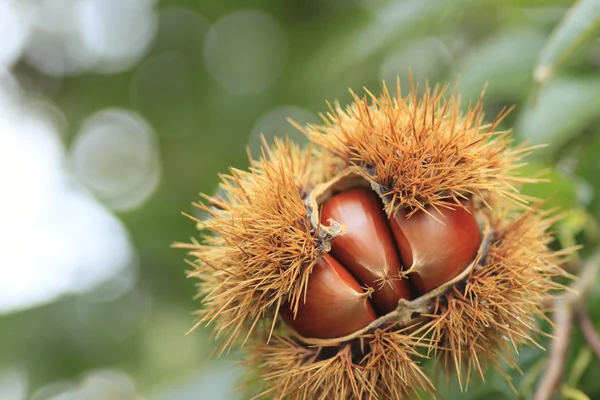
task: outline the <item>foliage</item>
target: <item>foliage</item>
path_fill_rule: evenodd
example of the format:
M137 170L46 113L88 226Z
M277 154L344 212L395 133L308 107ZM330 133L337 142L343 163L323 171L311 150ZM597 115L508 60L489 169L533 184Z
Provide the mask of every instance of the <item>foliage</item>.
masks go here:
M540 188L525 186L525 193L535 196L553 196L546 206L567 210L567 218L555 226L559 246L585 245L579 256L585 261L598 245L598 221L600 217L600 45L597 39L600 16L598 0L581 0L574 4L565 0L461 0L453 2L442 0L357 0L253 1L251 7L276 19L286 36L285 66L273 84L256 93L236 94L216 81L205 62L207 27L169 22L168 11L180 7L200 14L211 24L233 12L249 7L247 1L165 0L155 4L159 17L157 36L148 53L132 69L116 74L85 73L61 79L60 83L22 61L15 68L20 79L31 84L35 93L52 101L65 114L68 124L63 129L65 145L69 147L85 116L103 108L116 106L135 109L150 122L158 135L163 171L160 186L152 199L136 210L117 214L129 230L140 259L136 287L124 295L104 301L96 301L98 291L64 298L42 307L5 316L0 319L0 368L14 367L27 369L30 394L52 382L79 379L86 371L107 368L123 369L132 377L141 393L156 394L165 383L196 379L197 373L210 383L179 398L198 398L211 384L231 385L230 372L214 376L223 363L211 359L212 343L203 329L184 337L192 322L194 286L185 276L181 252L168 248L172 241L187 241L195 230L178 211L193 212L190 202L200 192L216 192L219 174L231 165L241 168L248 166L246 146L256 150L256 130L264 130L268 135L296 135L295 128L285 125L255 126L255 122L276 106L291 105L316 113L328 111L323 99L337 100L346 105L352 99L346 88L380 87L382 78L408 80L409 68L417 84L447 82L462 95L464 109L479 98L482 86L488 84L484 99L486 116L496 115L505 106L516 106L499 128L514 127L514 141L548 145L529 158L523 171L530 175L546 169L548 181ZM517 394L507 386L503 377L490 372L488 382L471 382L465 394L454 379L449 381L443 398L480 399L531 398L548 363L546 351L535 348L522 351L519 356L521 372L513 371ZM600 398L600 362L576 324L569 348L564 377L556 393L571 399ZM600 279L584 300L597 332L600 328ZM116 329L136 317L140 322L121 336ZM552 340L542 335L539 340L547 350ZM300 116L300 123L311 122L311 113ZM547 333L553 330L549 323L543 323ZM576 259L570 272L578 273ZM254 47L247 48L251 58Z

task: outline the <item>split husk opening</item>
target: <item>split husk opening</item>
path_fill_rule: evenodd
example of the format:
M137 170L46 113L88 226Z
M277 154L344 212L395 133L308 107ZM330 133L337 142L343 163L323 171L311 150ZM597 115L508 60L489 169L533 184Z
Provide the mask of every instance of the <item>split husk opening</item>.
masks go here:
M395 310L380 317L365 327L349 335L336 338L325 339L304 337L286 324L286 328L293 337L310 347L338 347L358 339L364 339L370 336L378 329L391 329L409 334L429 319L427 315L435 312L437 299L455 287L465 283L472 271L485 263L488 251L494 238L494 233L489 221L484 213L476 211L475 215L478 222L482 238L478 251L473 261L458 275L435 289L412 300L400 299ZM328 182L318 185L310 192L305 200L305 204L312 226L320 240L320 245L324 253L330 251L333 239L346 233L344 226L336 221L330 219L329 227L320 223L320 206L337 193L360 187L371 188L381 199L381 187L375 188L356 167L350 167ZM412 271L403 271L403 276Z

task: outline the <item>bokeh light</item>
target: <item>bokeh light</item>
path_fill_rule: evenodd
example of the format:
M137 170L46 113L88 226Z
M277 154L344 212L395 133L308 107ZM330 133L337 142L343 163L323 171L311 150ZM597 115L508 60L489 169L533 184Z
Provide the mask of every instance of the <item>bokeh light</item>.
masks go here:
M136 399L178 400L247 398L246 393L231 394L241 370L233 367L235 361L214 360L215 345L204 327L185 335L195 322L193 311L200 307L193 283L185 278L184 253L169 247L172 242L188 241L199 233L181 211L202 219L207 216L189 204L201 193L220 195L218 173L227 173L230 165L244 170L248 165L246 146L254 158L260 157L261 134L269 144L278 136L306 144L306 137L288 122L289 117L301 125L322 122L319 114L329 112L325 99L345 105L350 101L349 87L361 96L364 85L377 94L382 78L392 85L400 75L404 94L409 92L409 68L416 83L458 83L464 107L489 83L485 99L485 115L493 115L505 105L517 105L500 128L515 127L515 142L549 143L530 164L531 171L552 170L546 191L561 208L576 211L569 229L579 229L576 242L586 236L579 224L591 224L600 213L600 144L597 121L600 110L600 42L590 37L586 48L566 59L553 79L539 86L533 79L540 53L573 2L557 0L548 5L538 1L447 0L319 0L302 2L177 0L0 0L0 333L0 400ZM577 337L571 354L591 366L581 376L582 386L597 399L599 365ZM475 381L467 394L451 386L445 397L478 400L498 392L494 378L483 386ZM538 366L546 362L542 351L527 354ZM529 399L532 388L517 387ZM596 319L600 305L589 303ZM237 360L243 355L231 354L226 360Z
M150 45L157 28L157 16L153 9L154 5L154 0L85 0L79 8L77 17L78 25L84 43L89 51L95 54L98 58L94 67L95 71L106 73L119 72L128 69L136 63Z
M381 79L393 85L398 76L401 82L409 82L411 77L416 82L423 83L426 79L432 80L453 65L453 55L446 45L439 38L429 37L412 42L406 44L389 52L382 63L380 75Z
M159 135L168 137L185 136L197 133L198 119L198 105L196 100L205 88L197 83L204 68L202 50L210 24L201 14L180 8L168 8L160 12L159 17L160 23L151 55L138 66L130 87L130 96L133 106L147 117Z
M119 221L96 202L75 186L64 167L65 159L64 149L51 121L42 117L39 113L31 113L24 104L8 102L15 97L8 95L0 99L4 100L0 105L0 148L3 154L0 158L0 180L3 184L3 194L0 198L0 240L3 250L0 254L0 313L12 312L48 302L63 294L84 292L131 265L133 253L127 233Z
M19 368L6 368L4 369L0 369L0 393L2 396L3 400L21 400L26 398L27 390L27 377L24 371Z
M20 57L22 49L29 33L26 18L27 18L23 4L15 0L5 0L0 3L0 36L3 42L0 48L0 75L6 72L17 60Z
M183 136L190 133L194 111L192 99L193 94L190 80L192 72L187 59L182 53L173 52L164 52L151 57L141 65L132 83L131 90L132 101L135 107L156 121L157 131L163 136ZM170 79L163 79L166 75Z
M81 296L75 299L75 310L82 325L90 331L96 334L105 336L106 338L117 342L122 341L131 337L140 329L149 318L151 311L152 303L150 295L147 290L140 288L122 294L118 300L119 307L115 307L116 299L100 301L97 299L90 299L89 296Z
M57 76L65 76L79 74L89 69L104 73L112 73L124 71L132 67L149 47L157 28L157 16L154 10L154 1L146 0L42 0L36 3L29 3L28 11L32 31L26 47L26 58L32 65L47 74Z
M134 383L129 375L120 370L99 370L97 371L89 371L81 378L79 382L61 382L53 383L44 387L39 390L32 396L31 400L108 400L126 400L143 399L138 394Z
M207 34L210 27L209 21L199 13L189 9L172 7L170 8L162 9L159 14L159 27L153 47L153 51L156 53L167 51L176 51L191 56L202 55L204 43Z
M208 371L204 370L195 371L182 378L158 388L154 392L152 396L152 400L172 400L170 399L191 400L196 398L200 392L204 398L214 400L242 400L244 398L241 392L233 390L241 374L241 371L234 362L218 361Z
M30 12L31 33L25 49L25 59L36 68L45 73L52 76L62 76L79 74L92 66L97 61L97 55L86 46L79 31L78 22L78 11L85 0L43 0L35 4L30 3Z
M251 153L255 158L261 156L260 149L263 143L263 136L267 143L272 143L276 137L281 139L287 137L292 141L298 143L305 143L309 140L303 134L288 121L292 120L301 126L309 124L317 124L322 121L311 111L297 106L289 105L282 105L268 111L259 117L252 128L248 142L248 146Z
M204 52L207 67L212 76L223 87L232 93L241 95L259 93L273 84L281 74L285 66L287 58L288 47L286 34L275 20L265 13L254 11L237 11L218 20L212 27L208 35Z
M127 211L135 208L148 199L157 187L160 177L160 163L157 143L152 128L142 117L131 111L110 109L100 111L86 119L71 148L73 168L78 178L103 202L116 210Z

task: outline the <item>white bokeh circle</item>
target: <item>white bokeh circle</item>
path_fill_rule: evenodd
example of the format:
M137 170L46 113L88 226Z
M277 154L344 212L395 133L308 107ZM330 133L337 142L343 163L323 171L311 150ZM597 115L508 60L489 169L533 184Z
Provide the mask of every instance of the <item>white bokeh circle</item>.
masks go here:
M120 109L108 109L97 112L88 118L74 140L71 148L72 166L77 177L103 202L115 210L126 211L137 208L151 196L157 187L160 179L160 164L157 140L151 127L140 115L132 111Z
M21 104L19 97L0 95L0 181L3 185L0 200L0 242L3 250L0 254L0 313L9 313L43 304L51 301L64 294L85 292L125 270L134 263L134 252L127 233L120 221L104 209L100 204L76 187L65 169L65 151L52 122L42 114L43 107L36 106L33 110Z
M154 1L148 0L86 0L79 8L77 14L78 29L81 35L83 42L89 51L97 55L98 59L94 67L95 71L106 73L115 73L129 69L143 56L148 49L156 32L159 18L153 9Z
M1 40L0 49L0 75L7 72L20 57L29 33L29 24L26 7L23 3L13 0L4 0L0 2L0 36Z
M308 124L315 124L321 122L316 114L304 108L293 105L283 105L274 108L266 112L259 117L255 123L251 131L248 142L248 147L252 155L255 157L261 156L262 136L269 144L273 142L275 138L284 139L288 137L292 142L303 144L309 142L306 136L291 124L289 120L292 120L301 126Z
M276 20L262 12L245 10L235 12L220 19L213 25L208 34L204 51L205 60L209 72L220 85L232 93L241 95L260 93L273 84L281 74L287 61L288 45L286 34Z

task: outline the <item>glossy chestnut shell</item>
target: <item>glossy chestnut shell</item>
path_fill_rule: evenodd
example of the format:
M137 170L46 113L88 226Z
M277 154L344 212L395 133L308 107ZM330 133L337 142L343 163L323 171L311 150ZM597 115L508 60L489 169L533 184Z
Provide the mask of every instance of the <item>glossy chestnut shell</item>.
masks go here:
M425 212L421 210L408 217L408 210L400 210L390 221L393 232L405 267L413 272L409 276L410 281L420 295L427 293L458 275L472 262L476 255L481 242L481 236L473 208L470 203L464 202L462 207L456 205L452 208L434 209L426 206Z
M336 222L344 227L344 233L331 241L331 250L318 261L309 277L305 299L301 300L295 313L288 304L282 307L282 317L296 332L306 338L334 338L349 335L367 326L378 318L397 309L400 298L409 300L428 293L459 275L476 257L481 241L481 234L472 203L465 200L461 204L437 209L426 206L424 210L401 209L388 219L382 202L374 191L365 187L355 187L335 193L320 206L320 223L326 228Z
M345 234L334 239L332 243L331 254L362 284L375 289L372 295L372 300L379 313L385 314L395 309L400 298L412 299L412 291L407 281L401 277L402 265L395 242L382 205L374 192L364 188L357 188L335 195L322 206L321 223L328 226L330 218L344 225L346 230Z

